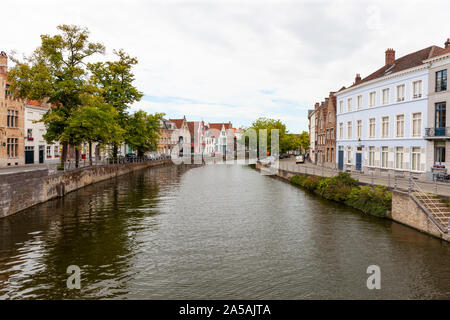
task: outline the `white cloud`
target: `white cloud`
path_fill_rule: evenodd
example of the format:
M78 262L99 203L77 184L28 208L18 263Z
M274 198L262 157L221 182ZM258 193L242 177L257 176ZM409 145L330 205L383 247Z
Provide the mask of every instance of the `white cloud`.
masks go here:
M159 97L154 101L147 99L137 105L147 110L166 112L169 117L185 116L194 118L232 120L235 125L247 125L258 116L277 117L287 122L289 130L296 132L307 129L307 110L334 90L352 83L355 74L360 72L364 76L380 67L384 61L384 52L387 47L395 47L398 56L432 45L442 45L449 35L450 23L448 16L450 5L448 1L425 2L413 1L354 1L145 1L11 1L4 4L8 13L2 15L3 31L0 36L0 50L30 53L39 43L39 34L55 34L57 24L77 24L90 28L92 40L101 40L110 52L121 47L141 61L136 71L138 87L148 96ZM166 97L179 97L187 101L172 100L161 102Z

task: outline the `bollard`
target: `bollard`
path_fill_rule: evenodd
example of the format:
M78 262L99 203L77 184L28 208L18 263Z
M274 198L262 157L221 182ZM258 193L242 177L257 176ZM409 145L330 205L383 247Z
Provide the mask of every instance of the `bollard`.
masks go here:
M398 189L397 188L397 177L398 176L394 175L394 190Z
M435 194L437 194L437 180L435 180L434 183Z

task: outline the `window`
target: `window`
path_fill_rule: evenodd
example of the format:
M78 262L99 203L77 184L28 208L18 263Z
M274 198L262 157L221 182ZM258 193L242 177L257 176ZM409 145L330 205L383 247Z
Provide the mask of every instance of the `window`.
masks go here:
M405 100L405 86L404 84L402 85L397 86L397 102L401 102Z
M59 148L56 144L54 147L54 153L55 157L59 156Z
M447 69L446 69L444 70L443 70L436 72L436 87L435 91L437 92L446 91L447 89Z
M411 170L414 171L420 171L420 147L413 147L412 150L412 165Z
M30 129L27 129L27 135L28 139L30 137L32 137L32 129L28 128Z
M348 112L352 111L352 100L350 97L347 101L347 110Z
M382 138L388 138L389 136L389 117L387 116L383 117L382 118Z
M46 149L46 155L47 157L51 157L51 146L47 146Z
M371 118L370 120L369 118L369 138L375 138L375 134L376 128L375 118Z
M328 122L332 122L332 118L331 113L330 111L328 114Z
M445 141L436 141L435 144L435 155L434 160L435 164L441 164L445 163Z
M362 120L357 120L357 129L356 136L357 134L356 138L359 139L362 137Z
M396 147L396 152L395 156L396 160L395 163L395 168L398 169L402 169L403 157L403 147Z
M7 113L7 127L12 128L17 128L18 126L18 111L12 110L8 110Z
M347 139L352 139L352 123L350 120L347 124Z
M435 135L438 136L445 136L446 118L446 102L435 103Z
M404 137L404 115L397 115L396 118L396 137Z
M7 138L7 154L8 158L14 158L18 156L18 138Z
M339 138L342 139L343 139L343 123L340 123L339 126Z
M413 121L412 136L415 137L420 137L421 135L421 124L422 120L421 113L415 113L412 115Z
M371 92L369 95L369 105L370 107L374 107L376 104L376 92Z
M389 104L389 89L387 88L388 89L383 89L382 92L383 101L383 105Z
M352 163L352 152L351 147L348 147L347 152L347 163L350 164Z
M413 84L413 97L414 99L423 97L422 96L422 81L421 80L417 81L414 81Z
M389 147L385 146L383 148L382 146L381 159L381 167L383 168L387 168L388 166L388 148Z
M369 166L374 166L375 160L374 162L375 156L375 147L371 146L369 148Z
M339 112L342 113L343 113L343 101L340 101L339 104Z
M357 108L358 110L362 108L362 95L359 95L357 98Z

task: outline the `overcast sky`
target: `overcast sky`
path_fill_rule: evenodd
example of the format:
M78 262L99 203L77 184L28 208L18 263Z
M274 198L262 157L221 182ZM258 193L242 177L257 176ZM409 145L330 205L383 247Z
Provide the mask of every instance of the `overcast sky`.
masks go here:
M91 30L91 39L105 44L110 55L113 49L122 49L139 58L139 64L135 71L139 88L146 96L133 108L142 108L149 112L165 112L168 118L185 116L190 120L204 120L208 122L232 121L235 127L247 126L259 116L282 119L292 133L307 130L307 110L330 93L353 82L356 73L365 76L384 65L384 50L393 47L398 57L432 45L442 46L450 34L450 1L284 1L124 1L16 1L3 2L1 19L0 50L29 54L40 42L40 34L55 34L57 24L78 24Z

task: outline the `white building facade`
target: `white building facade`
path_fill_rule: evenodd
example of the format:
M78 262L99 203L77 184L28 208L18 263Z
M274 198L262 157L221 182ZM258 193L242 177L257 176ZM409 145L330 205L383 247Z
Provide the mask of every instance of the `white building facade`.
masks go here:
M25 164L53 163L57 163L61 154L60 146L58 142L49 145L42 136L47 132L43 122L36 122L42 119L43 115L48 111L50 107L42 105L39 103L32 101L28 101L25 106Z
M424 178L431 173L427 164L427 142L424 138L425 132L425 126L428 122L428 66L422 62L431 54L434 47L430 47L399 59L395 61L395 52L391 49L386 50L386 65L365 79L357 81L348 89L342 89L336 94L337 98L336 146L337 150L336 159L339 170L359 170L367 173L371 171L384 173L399 174L411 173Z

